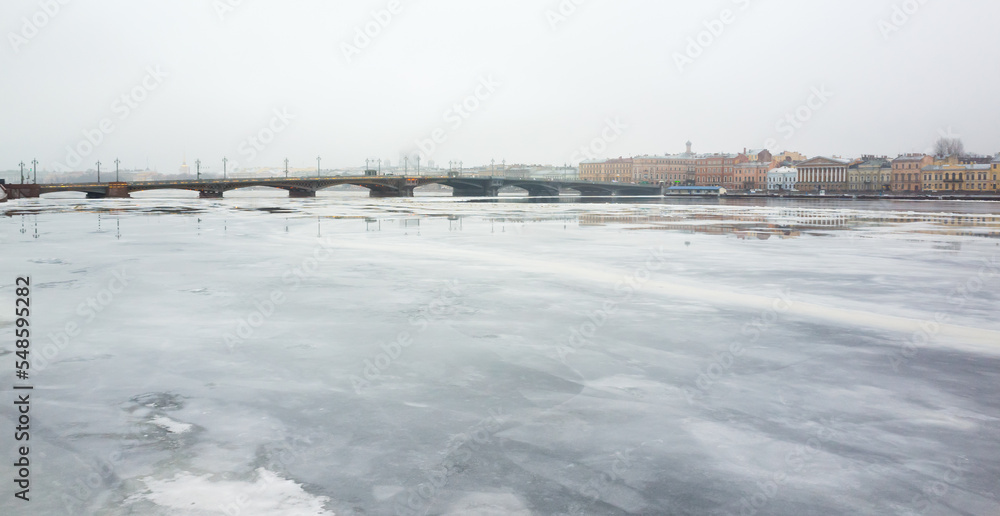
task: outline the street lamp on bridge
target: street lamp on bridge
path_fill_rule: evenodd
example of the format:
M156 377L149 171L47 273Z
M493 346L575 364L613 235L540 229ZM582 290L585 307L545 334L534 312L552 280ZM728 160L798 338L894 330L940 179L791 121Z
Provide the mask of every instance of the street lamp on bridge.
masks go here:
M420 163L421 157L419 154L416 159L417 163L417 174L419 177L420 173Z
M22 160L19 164L20 170L20 184L24 184L24 170L25 164Z
M406 156L404 158L404 175L405 177L408 173L408 162L409 158L410 157Z
M227 179L227 166L228 160L225 156L222 161L223 161L224 167L224 180Z
M322 177L321 174L321 157L317 157L317 169L318 177Z
M199 180L200 180L200 163L201 165L200 159L197 159L195 163L196 163L196 179Z
M117 157L116 160L114 162L116 166L116 183L119 182L119 169L120 161Z
M285 175L286 179L288 178L289 174L289 159L287 158L286 157L284 161L285 167Z
M37 166L38 162L37 159L33 159L31 163L32 163L32 170L34 179L33 183L37 184Z
M100 177L100 168L102 163L99 161L96 163L97 167L97 182L99 183L101 182Z

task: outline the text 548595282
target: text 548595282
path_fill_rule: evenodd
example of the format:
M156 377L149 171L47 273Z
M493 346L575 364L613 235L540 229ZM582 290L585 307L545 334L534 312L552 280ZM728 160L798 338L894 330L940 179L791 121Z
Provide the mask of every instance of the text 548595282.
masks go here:
M15 368L15 376L17 381L13 387L15 393L14 402L17 416L14 437L17 442L17 461L13 463L16 469L14 481L20 490L15 492L14 496L24 501L29 501L30 485L30 466L28 441L30 441L30 392L32 386L25 383L29 379L31 334L30 320L31 302L30 294L31 282L30 277L18 277L15 284Z

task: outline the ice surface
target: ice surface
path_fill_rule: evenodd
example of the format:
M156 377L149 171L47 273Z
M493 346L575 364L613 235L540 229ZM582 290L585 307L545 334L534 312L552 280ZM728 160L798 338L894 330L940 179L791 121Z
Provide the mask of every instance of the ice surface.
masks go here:
M0 489L0 514L603 514L1000 514L1000 208L992 203L686 200L543 202L426 197L373 200L354 193L324 192L317 199L292 199L252 190L215 201L158 193L125 200L58 198L10 201L1 206L0 353L11 359L13 278L27 273L33 280L32 505L15 504L9 480ZM17 415L9 402L0 405L0 425L8 436Z
M303 491L300 485L285 479L263 468L258 468L256 482L213 481L210 475L196 476L186 472L178 473L173 479L161 480L146 478L141 481L147 486L148 492L132 496L124 503L146 514L153 513L161 509L167 509L194 516L216 514L239 514L247 516L333 516L332 512L323 510L323 503L328 500L324 497L314 497ZM155 507L150 507L145 502L151 502Z
M172 433L184 433L190 431L193 425L175 421L163 416L158 416L151 419L150 422L167 430Z

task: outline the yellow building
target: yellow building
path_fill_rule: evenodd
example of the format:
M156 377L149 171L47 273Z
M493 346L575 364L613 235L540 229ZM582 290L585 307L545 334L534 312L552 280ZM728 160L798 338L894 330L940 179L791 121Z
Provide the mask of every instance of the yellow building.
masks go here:
M989 182L991 191L995 193L1000 191L1000 181L998 181L998 175L1000 175L1000 154L998 154L996 158L991 162L990 178Z
M975 193L997 192L997 183L998 165L997 160L987 164L969 163L962 163L958 155L935 160L934 165L922 169L924 180L924 191L941 191Z
M603 165L604 161L600 160L588 160L580 163L579 170L579 179L585 181L597 181L602 174Z
M786 151L784 152L773 156L772 161L778 164L779 166L786 161L799 162L805 161L809 158L801 153L790 151Z
M640 183L646 182L653 183L668 182L669 176L675 165L669 157L663 156L639 156L633 158L633 181Z
M586 181L605 182L633 182L633 159L618 158L620 159L602 160L595 160L585 161L580 164L580 180Z

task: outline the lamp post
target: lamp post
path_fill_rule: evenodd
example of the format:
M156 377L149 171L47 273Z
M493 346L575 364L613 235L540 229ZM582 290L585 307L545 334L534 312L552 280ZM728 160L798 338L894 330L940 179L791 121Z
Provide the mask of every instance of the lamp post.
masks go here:
M417 159L417 174L419 177L420 173L420 162L421 158L418 154Z
M222 161L223 161L224 167L224 180L227 179L227 166L228 160L225 156Z
M321 162L321 157L317 157L317 169L318 177L322 177L321 174L321 170L320 166Z
M33 159L31 163L32 165L32 170L34 179L33 183L37 184L37 166L38 162L37 159Z
M196 179L199 180L200 180L200 163L201 165L200 159L197 159L195 163L196 163Z
M284 161L285 167L285 175L286 179L288 178L289 174L289 159L287 158L286 157Z
M120 161L117 157L116 160L114 162L116 166L116 182L119 182L119 169Z
M20 171L20 184L24 184L24 167L25 165L23 161L19 163Z
M101 162L99 161L96 163L97 167L97 182L100 183L101 183L100 176L100 172Z
M378 174L381 175L381 164L382 160L380 159L378 159Z
M404 176L408 175L408 161L409 159L407 155L405 158L404 156Z

